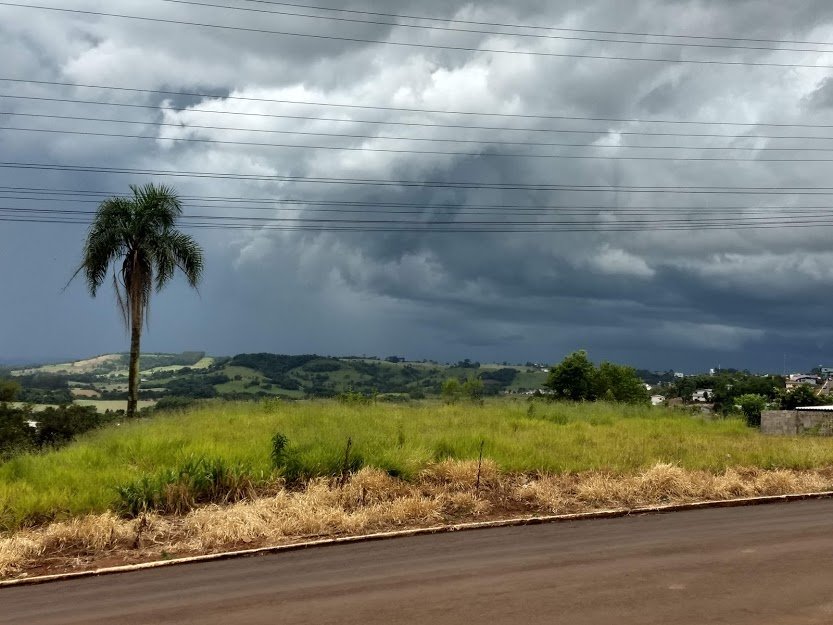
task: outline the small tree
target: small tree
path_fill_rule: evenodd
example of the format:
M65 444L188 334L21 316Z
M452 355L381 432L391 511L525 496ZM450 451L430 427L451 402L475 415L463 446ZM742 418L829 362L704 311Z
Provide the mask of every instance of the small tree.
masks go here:
M448 378L442 385L442 398L448 403L454 403L458 401L462 393L461 385L458 379L454 378Z
M799 407L809 407L829 404L830 402L817 396L809 386L805 385L801 385L791 390L784 391L780 398L781 408L785 410L793 410Z
M484 392L484 383L479 377L471 376L463 383L461 389L464 396L473 401L476 401L482 399Z
M0 403L14 402L20 390L20 386L16 382L9 380L0 380Z
M650 400L648 392L643 382L632 367L607 362L603 362L596 372L594 381L596 397L603 398L607 401L611 401L635 404L647 404Z
M130 334L127 417L136 416L138 401L140 342L143 325L147 320L151 295L155 288L158 293L173 278L176 271L181 271L190 286L196 288L202 276L204 263L202 250L192 238L176 229L176 223L182 212L182 204L175 191L168 187L149 184L141 187L131 186L132 197L115 197L104 200L99 207L90 229L84 246L82 263L72 278L83 272L91 296L95 297L107 278L109 270L113 268L113 282L118 304Z
M761 423L761 416L762 412L766 407L766 398L760 395L752 394L746 394L738 397L736 403L740 408L746 419L747 424L751 427L760 427Z

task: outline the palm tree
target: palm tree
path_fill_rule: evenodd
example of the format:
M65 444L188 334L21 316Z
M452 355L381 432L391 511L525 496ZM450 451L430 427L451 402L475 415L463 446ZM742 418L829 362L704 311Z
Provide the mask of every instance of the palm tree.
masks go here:
M131 185L132 197L114 197L104 200L99 207L86 239L83 261L73 277L83 272L90 294L94 298L107 277L109 267L113 264L113 282L119 307L131 336L127 412L127 418L136 416L138 399L140 342L143 322L147 323L150 299L154 286L158 293L171 280L177 268L181 270L191 287L196 288L201 279L204 265L203 251L193 238L175 229L176 220L182 213L182 203L173 188L148 184L140 187Z

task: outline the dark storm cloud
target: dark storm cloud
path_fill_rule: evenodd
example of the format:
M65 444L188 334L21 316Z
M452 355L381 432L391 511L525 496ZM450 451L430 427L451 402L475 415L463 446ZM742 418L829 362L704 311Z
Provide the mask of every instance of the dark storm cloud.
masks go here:
M397 111L333 109L232 99L236 97L514 114L798 123L833 123L833 90L826 70L611 61L412 48L146 23L1 7L0 44L6 75L43 80L214 93L209 99L0 82L3 94L104 100L152 107L118 109L0 98L0 110L173 123L179 127L130 126L3 116L2 125L143 134L154 141L0 131L3 160L268 175L539 184L793 187L826 185L830 163L619 161L495 157L496 153L559 150L503 145L499 141L554 141L646 145L653 140L617 132L682 130L665 124L578 123L530 118L478 118ZM699 368L717 364L778 368L788 353L796 367L833 357L833 338L825 329L833 259L827 229L658 231L648 226L637 232L509 234L337 233L196 230L209 255L207 280L198 298L180 284L154 302L148 349L204 348L217 353L245 351L406 354L413 357L554 360L570 349L588 347L594 356L658 367ZM475 3L435 1L351 2L341 8L456 18L483 22L551 24L570 28L833 41L833 7L826 1L793 2L716 0ZM0 354L34 358L120 350L125 337L109 301L89 302L80 283L60 293L78 261L83 229L77 226L0 223L0 260L4 271L4 299L0 312ZM730 218L754 207L824 206L828 199L799 196L762 197L323 185L181 178L173 180L183 195L293 198L355 202L367 209L355 219L384 218L372 204L395 203L429 207L409 219L489 219L469 214L471 206L605 206L673 211L666 218L694 218L707 206ZM376 40L576 54L832 64L830 54L636 45L436 31L211 9L163 2L76 0L74 8ZM119 191L147 177L1 169L0 185ZM203 110L310 115L391 122L501 125L592 130L584 135L338 123L330 121L205 114ZM476 156L297 149L163 141L164 137L482 153ZM268 130L377 135L370 139L237 132L196 128L206 124ZM322 216L317 206L284 206L262 215L277 217ZM654 143L725 146L724 139L654 139ZM471 143L384 140L385 135L476 141ZM537 223L560 218L528 211L513 218ZM590 212L613 227L628 217ZM772 147L776 143L735 139L735 146ZM251 215L229 203L214 213ZM755 135L755 125L727 130ZM686 156L712 155L716 152L692 150ZM30 208L37 203L2 199Z

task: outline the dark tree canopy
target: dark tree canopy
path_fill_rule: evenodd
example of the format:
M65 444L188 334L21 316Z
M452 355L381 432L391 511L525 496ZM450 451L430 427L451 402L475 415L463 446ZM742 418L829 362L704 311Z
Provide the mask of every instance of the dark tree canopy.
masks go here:
M597 367L590 361L586 351L581 350L568 355L563 361L552 369L546 385L551 389L557 398L575 401L590 401L603 400L637 404L649 402L649 398L646 388L634 369L630 367L606 362Z
M575 401L592 400L596 398L594 385L595 367L589 359L586 351L582 350L568 355L562 362L552 369L546 384L554 393L556 397Z

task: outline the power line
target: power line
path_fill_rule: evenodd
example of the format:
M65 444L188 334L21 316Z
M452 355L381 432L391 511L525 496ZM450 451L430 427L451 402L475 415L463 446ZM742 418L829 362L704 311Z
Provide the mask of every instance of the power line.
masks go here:
M558 205L542 204L492 204L486 205L462 203L411 203L365 200L323 200L311 198L291 198L273 197L265 198L230 196L208 196L182 195L181 200L229 204L268 204L262 209L271 210L276 209L278 204L283 205L353 207L365 208L372 207L400 208L429 210L436 209L455 209L462 208L488 211L497 210L526 210L530 211L571 210L610 211L644 210L653 211L709 211L754 210L769 211L778 210L785 211L793 209L806 210L833 210L833 207L796 205L786 206L723 205L713 206L704 205L690 206L627 206L562 204ZM29 201L57 201L79 203L99 203L101 200L80 200L74 198L96 196L101 198L116 197L126 197L122 191L111 191L0 186L0 194L13 193L28 194L21 196L4 195L3 199L17 199ZM217 206L201 206L205 208L214 208Z
M659 207L647 206L574 206L489 205L485 206L463 204L449 205L438 205L394 204L367 202L350 202L276 199L261 203L269 206L242 205L238 202L217 202L213 205L187 203L190 209L205 209L232 208L239 211L266 211L350 214L423 215L433 211L444 210L456 215L487 215L491 216L536 215L555 213L559 215L572 215L605 214L635 216L677 215L692 212L698 215L724 215L730 211L740 211L743 216L763 215L768 216L778 213L784 216L816 216L833 215L833 207L823 206L694 206ZM82 204L100 204L101 200L88 199L45 197L32 197L7 195L0 192L0 199L20 201ZM64 212L66 209L50 209L19 207L1 209L2 210L21 212ZM113 194L109 197L125 197L120 194Z
M603 224L592 227L583 226L555 227L550 226L530 228L525 227L509 230L502 224L488 227L462 228L458 227L438 226L415 227L408 225L404 227L392 227L388 225L335 225L331 224L281 225L214 224L206 223L184 224L184 228L200 229L241 230L267 230L323 232L376 232L424 234L429 233L487 233L498 234L582 232L593 233L616 232L629 232L646 233L654 231L699 231L716 230L725 231L740 230L831 227L833 223L829 220L817 221L808 220L783 223L729 224L697 224L693 223L665 224L647 228L645 223L613 227L609 224ZM92 221L69 218L60 219L29 217L0 217L0 221L7 222L49 224L73 224L89 226Z
M587 221L576 220L558 221L538 219L534 221L494 220L425 219L421 220L407 219L343 219L312 217L251 217L227 215L186 215L181 216L186 220L204 220L211 222L258 224L258 223L287 224L339 224L362 225L455 226L484 226L507 227L585 225L608 225L597 220ZM790 223L782 216L745 216L713 217L688 216L671 218L665 217L657 219L618 219L613 225L648 224L652 227L667 224L717 225L723 224L736 225L764 223ZM59 209L40 209L0 207L0 212L4 211L28 215L76 215L94 217L96 211L86 211Z
M444 226L448 225L459 226L485 226L508 227L572 225L623 225L648 224L652 227L667 224L718 225L724 224L735 225L762 223L790 223L783 219L777 219L771 216L761 217L699 218L686 217L677 219L635 220L619 220L613 223L607 222L570 220L566 221L504 221L440 220L345 219L297 218L270 217L266 218L229 216L183 215L181 219L192 220L208 220L223 221L222 225L244 222L249 225L256 225L249 222L280 223L371 225ZM92 211L26 209L22 210L0 207L0 211L19 212L28 215L56 214L94 217L96 213Z
M114 196L125 197L123 191L111 191L68 189L59 189L39 187L26 187L0 186L0 191L5 192L30 193L40 193L48 195L65 195L102 196L109 197ZM240 201L257 203L282 202L293 202L308 203L316 200L293 198L258 198L235 196L181 196L185 200L191 200L225 202L236 202ZM393 202L376 202L361 200L327 200L321 202L330 205L372 205L406 207L427 206L423 204ZM592 185L588 187L601 192L631 189L685 189L689 188L710 189L734 189L755 190L750 187L624 187L620 186L602 187ZM515 208L529 206L525 205L510 204L512 205L486 205L481 208ZM728 210L746 208L743 206L725 206L720 208ZM454 207L458 204L432 204L432 206ZM806 190L809 188L799 188L799 190ZM556 205L549 208L558 208ZM771 187L763 189L776 189ZM688 207L694 209L699 207Z
M202 2L196 2L192 0L159 0L167 3L208 8L215 8L252 13L276 15L349 23L392 26L402 28L462 33L494 35L552 40L584 41L638 45L667 46L717 49L757 50L761 51L833 53L833 51L815 48L782 48L769 46L733 44L699 43L672 41L656 41L612 39L608 37L597 37L510 32L490 30L460 28L449 26L408 24L406 23L330 16L266 9ZM833 45L833 44L814 44L818 45Z
M260 198L233 196L182 196L183 200L223 202L273 203L277 202L300 203L318 203L330 205L365 206L363 205L398 207L455 207L459 204L434 204L391 202L379 202L360 200L316 200L296 198L278 198L274 197ZM125 197L123 191L110 191L67 189L60 189L37 187L24 187L0 186L0 192L8 192L50 195L65 195L71 197L82 196ZM482 205L477 208L517 208L534 207L530 205L504 204L500 205ZM723 206L718 208L729 210L747 208L744 206ZM625 187L611 187L600 190L604 191L608 189L616 191ZM563 208L563 206L542 206L546 208ZM700 207L673 207L695 209ZM685 187L672 187L676 189ZM598 208L593 206L588 208Z
M833 195L833 187L782 187L698 186L641 186L513 183L494 183L483 181L430 181L347 178L250 174L142 169L136 168L38 163L8 161L0 163L0 168L45 171L59 171L83 173L98 173L185 178L227 180L288 182L310 184L388 187L415 187L457 189L590 192L697 194L780 195Z
M501 113L381 106L361 105L357 104L247 97L216 93L179 91L87 84L56 81L49 81L4 77L0 76L0 82L5 82L91 89L101 89L122 92L152 94L222 100L329 107L393 112L492 117L514 119L560 120L652 124L670 124L722 126L803 128L833 128L833 124L805 124L761 122L709 121L658 119L575 116L540 114Z
M0 126L1 131L24 132L117 138L188 143L212 144L291 149L324 150L421 155L434 156L438 155L455 156L549 159L578 160L643 161L719 162L833 162L833 158L786 157L687 157L674 155L656 156L620 156L492 152L487 150L476 152L444 151L438 150L417 150L394 148L379 148L363 146L329 146L239 141L185 137L166 137L55 129L46 129ZM604 148L609 146L573 146L580 147ZM660 149L692 149L690 148L664 147ZM754 148L730 148L751 150ZM626 148L635 146L619 146ZM830 151L825 149L818 149L822 151Z
M80 121L175 128L183 130L197 129L248 132L263 134L297 135L336 138L351 138L426 142L553 147L580 147L608 149L665 149L775 151L797 151L830 152L833 148L801 147L757 147L723 146L658 145L605 145L582 143L511 141L487 138L483 139L467 139L436 137L390 136L371 134L359 134L233 127L185 123L176 123L141 120L128 120L83 116L29 113L24 113L13 111L0 111L0 116L4 115L42 119L50 119ZM721 135L717 134L693 135L682 133L657 133L661 136L726 138L743 139L794 139L833 140L833 137L794 137L755 135ZM577 131L589 134L606 134L602 131ZM643 135L647 133L616 133L626 135L634 134ZM157 137L164 140L168 137Z
M691 133L613 130L607 127L585 130L573 129L449 124L421 122L411 122L347 118L226 111L196 108L178 109L173 107L64 98L55 98L32 96L23 96L0 93L0 99L6 99L68 103L149 110L161 112L211 114L250 117L334 122L350 124L363 124L452 129L487 130L493 131L570 134L613 134L625 136L635 136L725 138L730 139L770 139L828 141L833 140L833 136L746 134L705 133ZM83 120L100 121L96 118L18 113L11 111L3 114L34 117L50 117ZM192 127L270 132L265 130L203 126L189 126ZM107 119L99 120L118 123L146 123ZM827 128L824 126L799 126L811 128ZM711 122L692 122L694 123L711 124Z
M475 25L538 30L586 33L628 36L655 37L683 39L703 39L729 41L761 42L806 45L833 45L831 42L826 42L732 37L641 32L583 29L536 25L477 21L452 18L444 18L365 11L361 10L328 7L294 3L280 2L268 0L244 0L245 2L268 5L274 5L334 12L417 20Z
M397 42L373 39L281 31L247 27L216 24L140 16L37 5L30 5L1 1L0 6L4 6L103 17L213 29L228 30L238 32L285 36L323 40L343 41L349 43L363 43L399 47L516 55L557 58L577 58L595 60L664 63L673 63L755 67L804 68L811 69L833 69L833 65L813 65L809 64L693 59L661 58L612 55L600 55L499 49L404 42Z

